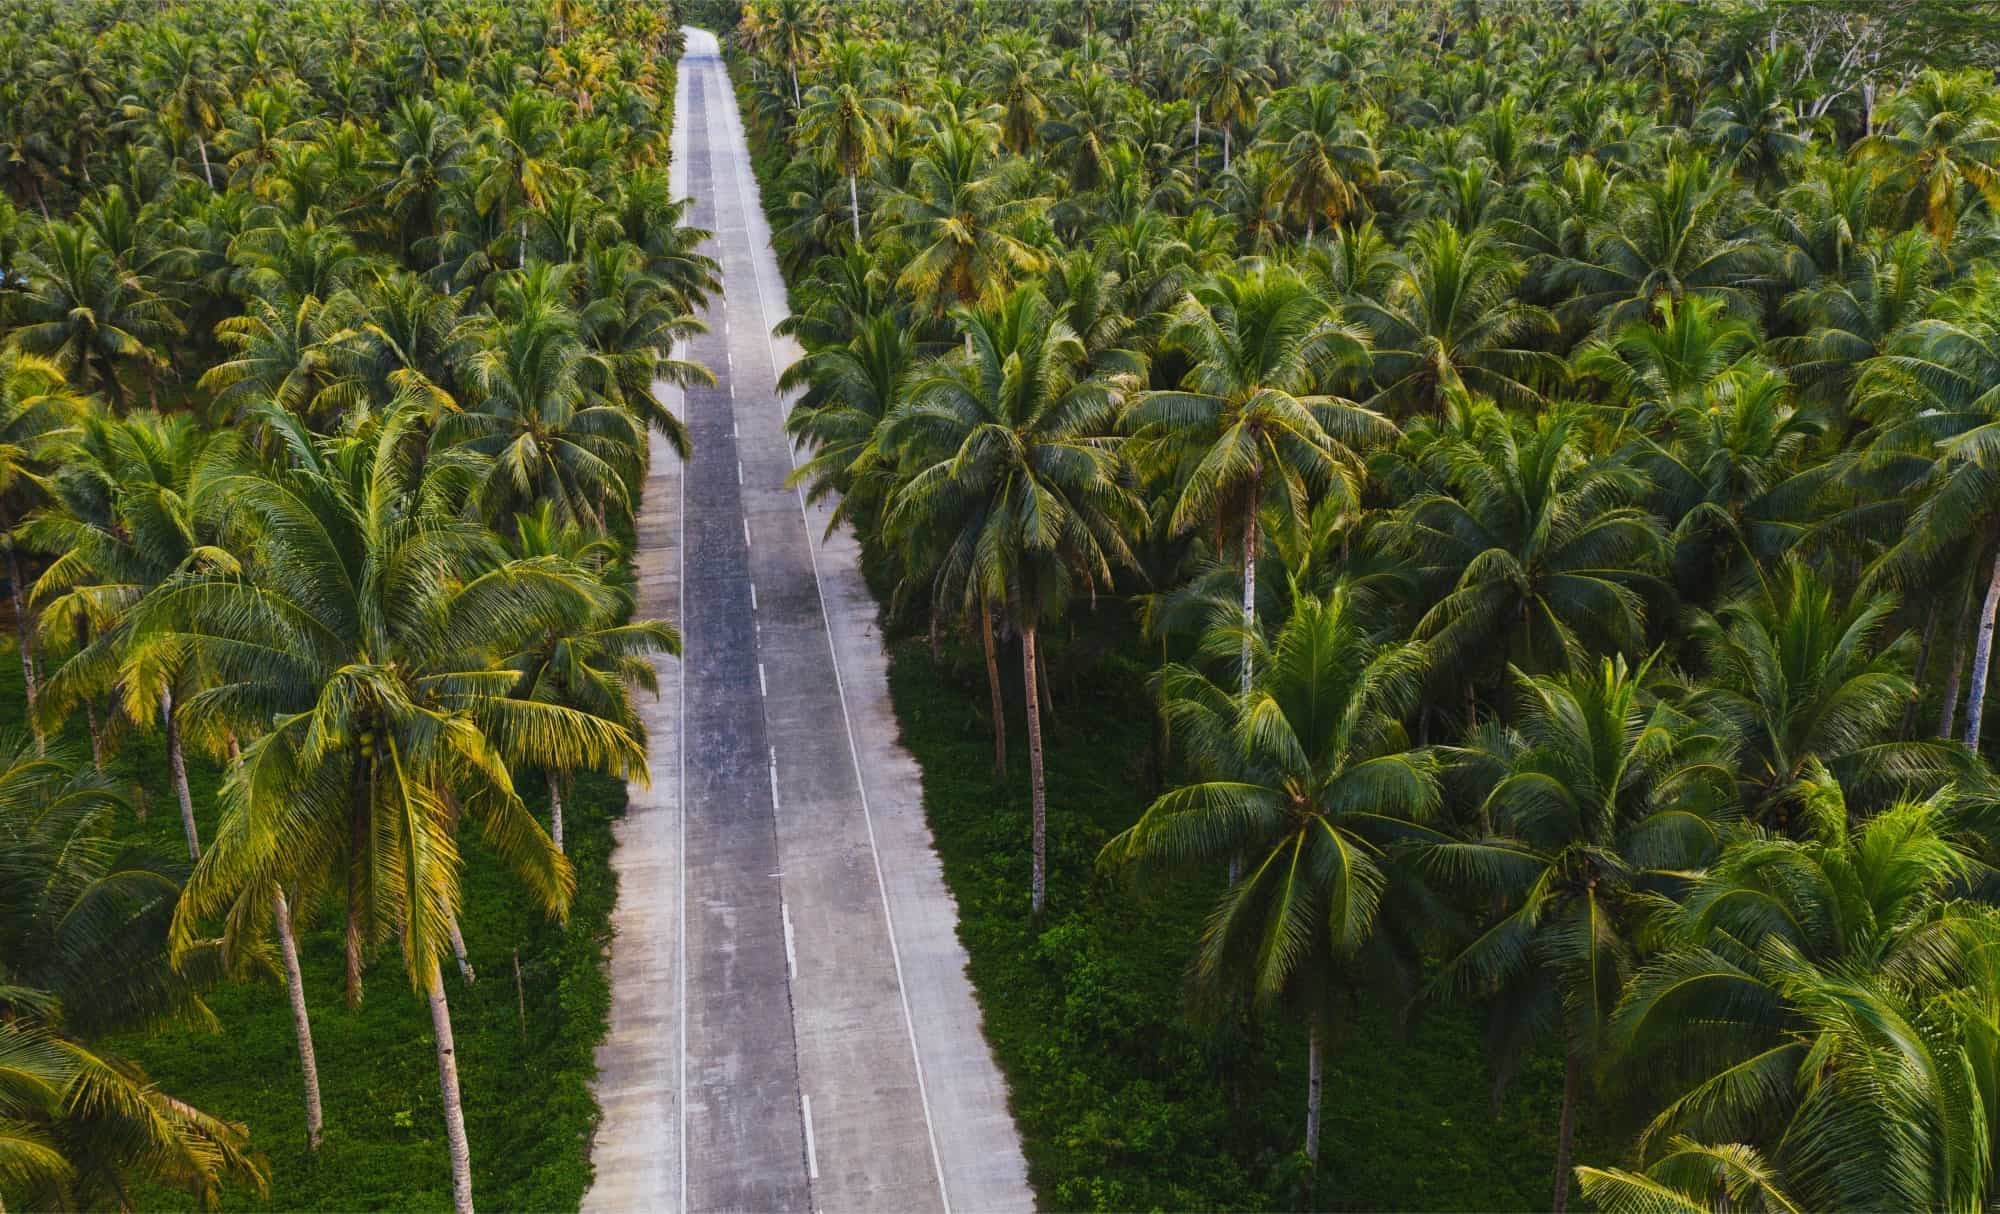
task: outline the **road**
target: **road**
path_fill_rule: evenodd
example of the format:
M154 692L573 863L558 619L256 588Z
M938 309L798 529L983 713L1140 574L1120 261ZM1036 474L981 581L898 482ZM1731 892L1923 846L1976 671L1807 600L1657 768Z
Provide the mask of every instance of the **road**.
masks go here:
M829 505L808 506L785 482L795 464L775 380L799 351L770 330L785 314L785 295L751 172L741 117L711 34L691 29L675 92L674 188L696 199L689 222L712 231L724 287L686 353L715 371L717 387L660 391L691 431L694 455L684 468L656 437L638 528L640 613L681 623L685 657L662 662L660 699L645 706L651 786L634 785L613 861L620 885L611 958L613 1007L596 1090L605 1115L593 1147L596 1177L586 1210L1029 1211L1033 1203L1002 1080L981 1032L950 900L922 813L920 771L899 743L887 692L886 658L852 534L826 535Z

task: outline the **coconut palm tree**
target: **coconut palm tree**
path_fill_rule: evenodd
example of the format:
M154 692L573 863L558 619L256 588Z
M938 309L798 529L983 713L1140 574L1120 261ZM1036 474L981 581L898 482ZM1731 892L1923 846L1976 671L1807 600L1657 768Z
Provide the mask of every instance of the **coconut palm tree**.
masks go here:
M1804 779L1800 839L1755 834L1729 847L1668 912L1665 949L1638 973L1612 1026L1619 1067L1635 1090L1661 1103L1640 1139L1643 1158L1664 1141L1670 1161L1693 1141L1728 1143L1726 1150L1756 1152L1792 1199L1787 1208L1933 1208L1976 1204L1991 1196L1991 1129L1976 1112L1993 1042L1978 1035L1993 992L1992 961L2000 952L2000 920L1991 906L1961 896L1979 868L1947 795L1897 803L1856 824L1835 779L1817 766ZM1586 1177L1586 1193L1608 1183Z
M1950 244L1966 204L1975 199L2000 207L2000 110L1986 82L1975 72L1950 72L1934 68L1921 72L1907 89L1888 100L1877 112L1881 129L1856 145L1854 155L1876 169L1881 187L1890 192L1900 220L1920 223L1945 246Z
M471 1172L441 960L450 946L460 906L458 824L470 820L542 910L564 915L573 885L572 871L513 789L510 761L567 771L594 766L629 778L644 771L643 747L617 724L565 706L510 696L521 676L505 660L568 620L593 617L609 599L606 588L557 559L509 559L495 536L464 516L470 480L462 463L444 456L419 465L404 458L423 411L411 404L371 419L339 439L315 439L294 420L273 415L298 464L217 476L207 498L227 530L254 537L254 557L240 577L199 574L178 578L150 601L133 631L146 645L182 649L212 673L211 684L188 700L187 712L205 727L251 739L222 794L222 824L189 881L175 918L176 944L191 942L202 923L265 882L346 880L349 997L358 1001L364 943L396 937L412 985L431 1005L456 1208L471 1210Z
M1596 669L1548 678L1513 672L1519 699L1518 726L1463 760L1496 776L1479 807L1477 827L1464 839L1420 844L1417 855L1425 868L1459 888L1490 894L1496 912L1475 937L1446 961L1431 981L1434 995L1452 999L1488 998L1494 1039L1512 1055L1542 1031L1561 1035L1565 1064L1552 1208L1567 1207L1575 1118L1586 1072L1605 1054L1608 1028L1625 980L1636 969L1640 935L1675 875L1719 853L1733 796L1730 786L1732 751L1727 729L1646 692L1649 668L1605 659Z
M152 345L181 331L168 300L150 290L145 282L121 271L94 232L86 224L57 222L44 226L41 245L25 259L30 286L21 311L24 322L13 334L23 349L46 355L62 368L80 390L100 392L116 411L122 411L127 398L119 367L132 363L149 370L166 362Z
M1301 85L1274 98L1266 137L1276 150L1284 181L1284 199L1293 212L1305 220L1307 241L1312 241L1321 223L1336 227L1366 204L1365 192L1379 176L1378 156L1370 136L1349 118L1344 94L1335 83Z
M972 127L938 131L911 164L908 188L892 198L887 208L895 217L894 232L915 250L896 281L939 315L954 305L988 304L1013 285L1020 274L1038 271L1047 264L1044 255L1019 237L1016 229L1047 201L1023 193L1023 162L1016 159L994 160L989 136Z
M1341 986L1371 942L1384 893L1390 849L1439 809L1441 793L1435 756L1412 746L1401 724L1421 688L1422 645L1374 642L1349 589L1341 585L1324 599L1294 587L1290 609L1247 693L1216 684L1195 667L1169 664L1157 677L1168 715L1202 779L1158 797L1133 826L1106 843L1098 863L1139 871L1210 871L1225 861L1243 860L1242 876L1223 893L1204 930L1194 966L1195 979L1213 995L1259 1009L1284 1004L1307 1022L1309 1058L1304 1156L1317 1165L1325 1049Z
M1301 520L1323 494L1358 507L1363 479L1358 447L1394 436L1394 427L1370 410L1332 395L1326 389L1339 373L1362 365L1367 346L1294 271L1266 266L1241 275L1222 275L1192 291L1175 313L1164 340L1192 363L1179 389L1149 392L1138 398L1128 418L1139 463L1169 476L1176 488L1169 528L1180 535L1207 525L1215 530L1217 551L1240 536L1242 629L1239 677L1246 694L1252 678L1251 652L1256 626L1256 574L1262 513L1267 507Z
M1113 438L1120 393L1111 383L1083 376L1084 346L1033 287L1018 290L996 307L953 313L971 352L950 354L916 378L882 430L882 445L910 468L885 512L884 531L903 556L908 584L930 584L933 608L965 613L1005 608L1021 637L1029 745L1032 816L1031 913L1039 921L1046 902L1046 807L1038 670L1038 638L1042 623L1059 617L1071 597L1110 589L1115 570L1136 565L1126 536L1143 511Z
M47 479L66 461L66 444L78 434L85 407L83 400L70 391L59 366L10 346L0 347L0 554L4 554L12 611L16 625L29 722L38 746L44 738L38 706L39 674L36 657L34 618L27 606L27 584L16 546L15 529L44 498Z
M1421 225L1407 243L1404 262L1380 300L1359 294L1349 302L1351 316L1372 337L1374 358L1372 406L1389 412L1440 411L1447 396L1474 390L1511 405L1541 401L1541 389L1561 375L1560 359L1533 346L1537 339L1553 331L1554 321L1545 310L1521 302L1515 295L1521 266L1482 232L1462 233L1450 224L1434 221Z
M174 965L166 938L181 884L176 869L118 841L114 827L124 799L110 782L60 754L41 755L33 744L16 735L0 739L0 997L0 1119L1 1196L13 1207L44 1209L91 1208L124 1204L136 1185L151 1184L176 1189L214 1206L225 1183L246 1184L267 1195L265 1170L249 1149L246 1130L202 1111L153 1085L134 1063L90 1045L91 1034L156 1025L174 1017L213 1018L199 1000L200 985L215 974L215 948L205 945Z
M895 102L877 93L881 75L872 68L865 44L845 39L832 47L822 82L814 84L800 112L796 138L805 146L815 147L839 167L847 179L854 245L860 246L862 238L858 177L870 170L883 138L883 123L896 112Z

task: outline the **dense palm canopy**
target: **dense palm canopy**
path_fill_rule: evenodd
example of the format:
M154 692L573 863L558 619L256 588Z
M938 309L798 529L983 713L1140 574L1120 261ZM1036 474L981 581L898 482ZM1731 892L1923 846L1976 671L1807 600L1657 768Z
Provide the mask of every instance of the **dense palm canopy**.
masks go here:
M211 937L295 946L286 909L345 917L351 998L376 950L393 943L449 1042L441 959L459 934L469 831L511 872L522 906L561 915L571 875L522 790L547 788L553 829L575 773L643 770L632 695L677 640L667 622L631 618L631 530L653 458L704 458L653 389L704 379L681 349L723 278L670 183L678 20L724 28L804 355L783 377L803 483L837 507L940 655L960 636L984 659L1000 779L1008 717L1026 710L1032 865L1020 920L1072 941L1089 913L1046 873L1112 834L1153 898L1220 907L1191 959L1197 989L1234 1003L1221 1048L1175 1075L1233 1068L1295 1007L1316 1027L1333 991L1404 1013L1390 969L1488 1017L1493 1071L1565 1074L1557 1202L1575 1174L1602 1209L1954 1207L1990 1205L2000 999L1988 949L2000 824L1981 742L2000 596L2000 270L2000 28L1975 4L1294 5L1264 0L1112 2L441 0L437 3L25 0L0 32L0 529L31 725L106 762L154 728L181 762L226 767L220 798L186 805L193 876L140 915L195 973ZM1083 829L1045 782L1057 688L1088 685L1099 662L1153 669L1165 730L1126 820ZM0 1020L53 1070L0 1094L37 1178L17 1204L90 1204L128 1173L116 1152L47 1153L55 1043L88 1052L90 1021L27 1007ZM200 1195L254 1174L231 1127L188 1114L147 1174ZM1201 1144L1265 1204L1344 1202L1336 1169L1311 1186L1314 1133L1302 1169L1242 1142ZM1098 1189L1095 1175L1045 1204L1256 1205L1241 1191ZM471 1206L469 1149L446 1047L439 1064L457 1202ZM47 827L12 832L0 865L56 867ZM1063 1126L1065 1140L1138 1154L1120 1131ZM1311 1093L1341 1057L1309 1026ZM1567 1151L1587 1109L1604 1115L1579 1169ZM122 813L108 793L81 839Z

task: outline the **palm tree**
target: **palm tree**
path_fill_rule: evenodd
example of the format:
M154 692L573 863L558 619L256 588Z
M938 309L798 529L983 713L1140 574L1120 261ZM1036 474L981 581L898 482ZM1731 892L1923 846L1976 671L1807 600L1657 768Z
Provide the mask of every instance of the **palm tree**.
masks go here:
M1324 388L1337 373L1366 361L1366 345L1288 268L1259 268L1243 275L1222 275L1191 292L1175 314L1164 341L1192 362L1180 389L1145 393L1128 417L1140 463L1168 474L1177 487L1169 528L1178 535L1212 525L1220 551L1227 536L1240 536L1242 583L1241 685L1247 695L1252 679L1251 649L1256 626L1256 568L1262 512L1268 506L1301 520L1321 494L1358 506L1363 475L1356 447L1393 436L1395 428L1370 410L1327 394Z
M560 628L548 628L508 662L521 672L516 697L561 705L614 723L642 744L646 733L630 698L633 688L659 693L652 655L682 653L678 631L663 620L625 620L631 607L628 594L607 597L595 615L569 619ZM523 560L544 559L562 562L587 575L606 579L616 548L611 540L590 535L574 524L560 524L546 500L534 515L516 516L514 554ZM550 838L557 852L564 852L564 794L574 772L553 768L547 772L551 814Z
M121 271L88 225L58 222L45 225L42 245L26 259L30 288L23 310L25 322L14 334L23 349L47 355L64 370L79 389L100 391L115 410L122 411L127 397L118 372L121 363L134 362L151 369L166 362L151 345L180 331L168 300L151 292L143 281Z
M1018 290L995 308L954 312L971 353L949 355L917 378L883 427L882 444L912 468L888 505L883 531L903 554L909 583L931 582L933 604L969 613L1004 605L1021 637L1030 760L1033 850L1031 912L1039 922L1046 900L1046 811L1037 650L1040 625L1059 615L1072 595L1110 589L1115 568L1136 565L1126 537L1142 510L1111 435L1120 399L1112 384L1083 376L1084 346L1034 287Z
M552 191L567 178L568 172L554 156L557 137L551 105L535 92L517 89L494 114L486 134L494 155L480 178L475 196L481 212L515 216L517 226L516 267L525 267L528 248L526 208L541 208Z
M135 414L122 420L90 419L72 461L52 484L52 503L21 526L22 541L53 558L31 591L45 639L89 637L46 681L42 707L45 724L58 725L79 705L120 693L134 722L149 725L158 712L190 860L200 859L201 843L187 774L184 702L202 673L170 647L151 649L135 644L130 625L146 600L178 575L213 569L225 575L237 569L238 561L195 516L194 502L206 457L219 443L185 416L166 420L152 414Z
M1976 72L1948 72L1931 67L1918 75L1908 88L1885 103L1879 111L1881 130L1856 145L1854 155L1877 170L1881 186L1893 192L1897 214L1904 223L1919 222L1943 245L1949 245L1968 199L1983 199L1990 206L2000 206L2000 109L1987 82Z
M446 456L418 465L404 457L422 410L403 406L334 439L317 440L291 419L275 415L297 465L218 476L206 497L228 528L255 537L256 561L241 577L200 574L178 578L150 601L134 631L148 645L182 648L214 674L210 685L188 700L188 713L206 726L251 738L222 793L222 822L189 883L174 920L176 943L187 944L203 921L265 883L346 878L348 998L358 1001L364 936L398 938L411 984L431 1005L456 1209L471 1211L471 1172L441 960L451 943L460 907L458 823L469 819L542 909L559 917L567 911L574 876L513 788L510 762L568 771L592 766L632 778L644 771L643 747L618 725L562 705L510 697L520 677L504 660L547 632L603 610L609 591L558 559L509 559L494 534L465 519L466 470Z
M1341 89L1330 81L1296 87L1273 100L1274 114L1267 137L1277 152L1285 181L1284 195L1287 205L1305 220L1307 241L1312 241L1322 220L1329 226L1342 225L1348 216L1365 207L1365 192L1379 175L1378 155L1368 133L1350 122Z
M1020 193L1024 162L1013 159L994 161L987 136L968 128L939 131L911 163L908 188L890 200L896 235L909 242L915 250L896 281L940 314L953 305L989 304L1014 283L1017 275L1043 269L1045 256L1015 235L1015 229L1045 202Z
M1439 809L1440 788L1434 755L1412 747L1402 725L1420 687L1424 653L1421 644L1377 644L1365 627L1350 590L1342 585L1324 599L1294 587L1290 611L1247 693L1219 686L1195 668L1171 664L1157 676L1167 711L1203 779L1162 796L1100 852L1100 865L1204 872L1225 861L1245 860L1243 875L1222 894L1207 922L1193 969L1198 984L1222 998L1260 1008L1282 1003L1295 1007L1308 1025L1308 1096L1303 1150L1309 1165L1317 1165L1327 1019L1335 1013L1340 982L1370 943L1385 888L1388 849Z
M1219 33L1196 44L1187 67L1188 86L1195 102L1195 157L1199 165L1201 116L1206 111L1223 135L1223 173L1230 171L1232 138L1235 125L1247 120L1254 113L1261 91L1270 84L1272 75L1268 66L1258 59L1248 31L1240 24L1225 24Z
M1440 669L1459 671L1500 660L1536 672L1585 669L1593 652L1637 653L1644 637L1647 599L1657 594L1653 569L1662 550L1658 523L1641 504L1645 480L1627 463L1589 459L1577 435L1575 414L1557 411L1533 420L1511 420L1488 405L1471 411L1461 433L1444 436L1419 457L1438 487L1409 501L1382 524L1388 548L1413 558L1418 583L1428 585L1430 606L1416 626L1416 636L1430 641Z
M214 67L206 41L183 30L169 28L162 30L147 54L146 69L163 92L158 110L170 128L196 141L205 183L213 190L215 182L207 151L207 137L217 129L222 111L229 101L229 82Z
M1631 667L1621 658L1603 660L1596 670L1538 678L1515 671L1520 725L1486 749L1467 752L1466 762L1498 776L1479 808L1479 823L1468 839L1422 844L1417 855L1430 870L1458 887L1489 892L1496 902L1494 920L1443 965L1431 983L1435 994L1454 999L1490 998L1494 1040L1515 1056L1541 1031L1559 1030L1566 1059L1552 1207L1560 1213L1567 1207L1575 1117L1586 1069L1605 1053L1607 1029L1625 980L1635 967L1639 937L1673 874L1701 864L1718 851L1730 801L1731 750L1726 730L1646 693L1648 666Z
M38 705L39 680L36 658L34 619L26 604L27 586L16 548L15 528L44 497L47 479L64 462L66 444L77 434L85 403L69 390L59 366L10 346L0 347L0 553L4 553L13 616L17 630L28 718L38 746L44 739Z
M1880 793L1949 777L1954 772L1955 746L1898 739L1905 705L1916 693L1907 673L1915 639L1907 633L1883 639L1897 601L1885 591L1857 593L1844 602L1802 562L1790 559L1763 585L1724 604L1714 616L1696 613L1689 629L1700 650L1707 678L1695 698L1736 725L1741 741L1739 779L1747 809L1781 828L1788 824L1805 777L1822 764L1850 786Z
M892 100L874 94L880 78L869 63L865 45L845 39L834 46L824 82L814 85L801 110L796 137L802 146L818 148L825 157L834 162L847 177L854 244L860 246L862 238L857 178L870 170L883 136L881 124L897 110Z
M114 827L124 800L105 778L14 736L0 739L0 1053L8 1062L0 1074L0 1195L14 1208L75 1209L126 1205L136 1185L161 1184L216 1206L225 1182L247 1184L267 1196L265 1171L249 1149L246 1129L211 1116L159 1089L131 1062L91 1046L88 1035L159 1024L174 1018L213 1019L198 997L201 982L215 973L215 949L204 946L174 965L167 951L167 932L181 886L175 869L117 841Z
M1560 376L1561 361L1531 344L1554 329L1553 319L1542 309L1521 302L1514 293L1520 277L1520 265L1481 232L1465 234L1449 224L1432 220L1420 226L1407 243L1404 263L1381 300L1356 295L1349 304L1354 318L1373 337L1375 394L1368 403L1380 408L1440 411L1447 396L1471 390L1514 405L1539 402L1541 384Z
M1896 804L1855 825L1836 780L1818 766L1805 777L1799 840L1754 834L1728 848L1668 913L1665 949L1639 972L1620 1006L1613 1029L1619 1062L1638 1093L1665 1101L1640 1138L1643 1153L1662 1140L1673 1144L1668 1160L1696 1139L1733 1144L1726 1150L1757 1153L1792 1199L1786 1209L1970 1207L1991 1198L1991 1129L1975 1111L1990 1067L1991 1040L1978 1036L1993 993L1992 959L2000 949L2000 921L1992 907L1961 896L1981 865L1963 841L1949 795ZM1585 1176L1586 1193L1608 1182Z
M659 432L683 459L689 450L685 427L661 401L656 390L662 383L684 388L699 384L715 386L714 374L698 363L673 357L674 350L707 328L685 309L672 283L647 268L644 255L629 243L591 247L584 252L574 284L581 306L578 316L582 339L592 356L585 366L586 377L596 393L623 406L639 425ZM509 288L499 293L502 310L526 315Z

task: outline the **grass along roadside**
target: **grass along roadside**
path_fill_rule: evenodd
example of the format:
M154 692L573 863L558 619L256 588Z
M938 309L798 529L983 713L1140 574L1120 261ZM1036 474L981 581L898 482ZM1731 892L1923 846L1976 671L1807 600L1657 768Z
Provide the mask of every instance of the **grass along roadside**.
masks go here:
M227 1209L349 1210L450 1208L451 1192L429 1011L411 987L396 949L385 947L370 965L363 1008L349 1013L339 996L342 955L339 911L331 903L300 923L301 954L325 1106L326 1139L316 1159L306 1151L298 1058L289 1007L280 978L221 986L206 998L221 1024L217 1034L179 1025L107 1038L101 1044L140 1065L161 1088L215 1115L246 1124L268 1166L272 1189L267 1203L248 1191L227 1194ZM566 841L579 886L567 928L530 909L473 834L467 834L462 928L478 981L468 989L452 966L445 967L479 1205L493 1209L575 1209L590 1181L589 1142L600 1114L589 1092L595 1046L605 1030L610 990L601 960L613 897L610 824L625 808L623 783L583 776L566 811ZM132 735L110 767L113 776L134 786L149 812L123 821L122 837L169 858L186 854L158 735ZM0 722L24 719L19 659L9 644L0 655ZM215 827L216 769L191 761L190 782L204 839ZM166 1190L134 1194L139 1209L191 1208L187 1197ZM519 949L525 1036L514 982L513 950ZM539 788L523 788L531 806L546 803ZM79 729L64 743L87 755Z

